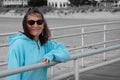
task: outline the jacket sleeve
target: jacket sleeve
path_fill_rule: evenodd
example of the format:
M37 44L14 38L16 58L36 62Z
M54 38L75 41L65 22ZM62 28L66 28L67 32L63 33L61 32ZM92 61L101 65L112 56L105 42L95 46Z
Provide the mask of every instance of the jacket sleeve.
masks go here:
M8 55L8 69L12 69L17 68L21 66L20 63L20 57L17 50L14 48L9 48ZM9 76L5 79L8 80L21 80L20 74L17 74Z
M51 61L57 61L64 62L69 60L70 58L69 52L68 51L66 47L65 47L63 43L58 42L52 40L48 41L48 42L46 46L47 47L46 50L47 51L46 55L43 56L43 58L46 58L50 60Z

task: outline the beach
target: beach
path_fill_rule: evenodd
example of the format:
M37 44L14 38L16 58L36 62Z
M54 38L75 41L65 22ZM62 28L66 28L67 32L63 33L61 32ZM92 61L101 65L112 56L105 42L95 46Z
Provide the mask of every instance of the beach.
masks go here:
M51 28L58 27L68 26L75 25L80 25L87 24L96 23L109 22L116 21L120 21L120 12L113 13L109 12L96 12L92 13L78 13L70 14L66 15L64 14L50 13L44 14L45 17L49 27ZM15 31L19 31L22 30L22 21L23 15L15 14L8 13L6 14L0 14L0 29L1 27L0 33L11 32Z
M47 12L49 13L44 14L45 18L63 18L76 19L95 19L99 18L103 19L112 18L120 18L120 12L114 12L116 13L108 12L93 12L79 13L81 12L77 13L71 13L67 14L63 13L64 14L56 13L52 12L54 13L50 12ZM8 17L17 18L15 17L19 18L23 18L24 14L20 15L22 14L11 13L7 12L9 13L0 14L0 17Z
M116 18L120 18L120 12L113 13L109 12L89 12L87 13L80 13L66 14L68 15L63 14L59 14L53 13L55 14L51 13L47 13L45 16L45 17L50 18L63 18L76 19L99 19L97 18L101 19L99 18L103 19Z

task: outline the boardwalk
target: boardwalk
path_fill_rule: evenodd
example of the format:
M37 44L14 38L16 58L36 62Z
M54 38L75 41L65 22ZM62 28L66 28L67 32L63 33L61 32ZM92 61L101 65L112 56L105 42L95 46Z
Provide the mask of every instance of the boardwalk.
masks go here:
M90 70L86 72L80 73L79 78L79 80L120 80L120 61L104 66L91 70ZM75 77L71 76L64 79L60 79L63 80L74 80L74 78Z

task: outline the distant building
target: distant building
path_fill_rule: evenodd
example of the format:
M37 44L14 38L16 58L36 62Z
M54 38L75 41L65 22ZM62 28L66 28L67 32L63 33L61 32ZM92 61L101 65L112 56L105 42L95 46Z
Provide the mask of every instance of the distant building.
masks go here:
M1 0L0 2L0 6L28 6L28 0ZM68 6L68 4L70 4L69 0L47 0L47 6L50 6L56 8L67 8ZM107 0L94 0L96 1L100 4L103 4L105 6L109 5L112 6L113 5L120 6L120 0L110 0L113 2L108 3L104 2Z
M118 1L117 6L119 6L120 8L120 1Z
M101 0L100 0L96 0L94 1L101 2Z
M27 1L28 3L28 0L3 0L2 2L2 6L15 6L13 5L17 6L16 5L20 6L24 6L28 5Z
M120 0L114 0L113 5L113 6L120 7Z
M119 7L120 5L120 0L94 0L96 1L101 5L105 6L106 7L114 7L112 6Z
M56 8L66 8L68 3L70 2L67 0L47 0L47 6L50 6ZM15 6L13 5L17 6L15 5L20 6L27 6L28 4L28 0L2 0L4 1L0 1L2 2L2 6Z
M47 3L47 5L55 8L66 8L68 6L69 2L68 0L48 0Z

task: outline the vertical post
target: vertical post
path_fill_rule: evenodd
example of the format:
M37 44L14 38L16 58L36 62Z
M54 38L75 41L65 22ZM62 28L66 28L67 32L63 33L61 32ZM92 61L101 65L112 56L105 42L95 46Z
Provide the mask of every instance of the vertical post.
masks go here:
M50 75L53 76L54 72L54 67L53 65L50 69ZM51 30L51 37L53 37L53 30Z
M50 75L53 76L54 72L54 67L53 65L50 69Z
M79 80L79 65L78 62L79 64L78 60L79 60L78 57L75 61L75 80Z
M84 45L84 27L82 27L81 32L82 33L81 38L81 46L83 47ZM82 59L82 67L84 67L84 58L80 58ZM83 53L84 49L82 48L81 52L82 51Z
M106 43L105 45L106 39L106 25L104 25L104 48L106 48ZM106 61L106 52L104 52L103 55L103 60Z

